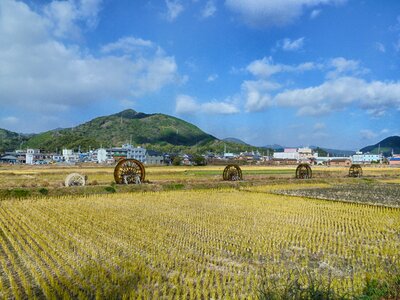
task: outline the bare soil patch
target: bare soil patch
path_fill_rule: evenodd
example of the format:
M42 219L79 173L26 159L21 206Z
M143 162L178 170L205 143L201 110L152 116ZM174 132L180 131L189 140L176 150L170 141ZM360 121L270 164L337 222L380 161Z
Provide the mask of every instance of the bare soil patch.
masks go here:
M400 207L400 184L368 183L361 183L359 184L336 185L328 188L312 188L302 189L280 190L275 191L275 193L280 194L328 200L332 200L350 202L361 203L394 207Z

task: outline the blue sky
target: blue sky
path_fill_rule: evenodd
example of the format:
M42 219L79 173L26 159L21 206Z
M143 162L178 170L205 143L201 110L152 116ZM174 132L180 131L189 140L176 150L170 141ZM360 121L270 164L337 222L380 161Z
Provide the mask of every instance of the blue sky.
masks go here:
M73 126L101 115L106 115L130 108L147 113L163 113L173 115L193 123L218 138L235 137L254 145L261 146L275 143L288 146L303 145L317 145L330 148L357 149L391 135L400 135L400 0L286 0L166 0L152 1L110 0L26 1L0 0L0 128L21 132L38 132L56 128Z

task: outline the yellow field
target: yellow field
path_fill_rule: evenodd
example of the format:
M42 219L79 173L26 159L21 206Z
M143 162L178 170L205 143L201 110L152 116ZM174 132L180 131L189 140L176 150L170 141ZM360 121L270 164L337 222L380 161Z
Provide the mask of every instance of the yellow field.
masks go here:
M270 194L270 186L242 189L218 189L118 194L0 201L0 298L20 299L29 298L128 298L225 299L256 298L261 284L269 276L278 277L283 282L291 269L312 269L326 278L332 275L334 289L343 293L358 293L361 289L367 273L379 278L384 275L390 263L399 262L400 236L400 209L326 201ZM149 169L149 175L156 174L159 168Z
M0 188L21 187L31 188L34 187L61 187L68 173L77 172L88 176L88 183L96 185L108 185L114 181L113 174L114 166L110 166L104 167L100 166L72 166L68 167L56 166L0 166ZM175 182L187 183L194 182L209 182L222 181L222 173L225 166L186 167L182 166L177 167L169 166L156 167L152 166L146 166L146 179L152 183ZM242 166L244 181L262 181L274 179L287 179L294 178L296 166ZM363 167L364 176L385 179L395 179L400 180L400 168L376 167ZM348 168L342 167L329 167L313 166L313 177L317 179L336 178L345 178L348 173Z

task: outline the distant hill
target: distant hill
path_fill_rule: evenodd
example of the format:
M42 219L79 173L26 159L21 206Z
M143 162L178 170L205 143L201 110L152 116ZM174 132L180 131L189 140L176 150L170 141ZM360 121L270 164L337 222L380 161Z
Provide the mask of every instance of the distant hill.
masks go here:
M222 139L222 141L234 143L238 144L247 145L248 145L247 143L239 139L231 137L226 138Z
M263 148L267 148L272 149L275 151L283 151L285 147L277 144L271 144L273 145L269 145L263 146Z
M146 114L129 109L112 115L99 117L72 128L60 128L37 134L24 135L0 129L0 151L20 149L22 142L22 149L34 148L52 152L59 151L64 148L86 151L90 148L109 147L121 146L126 143L143 146L149 149L164 152L171 152L176 153L182 151L189 153L204 153L209 152L223 153L225 146L227 151L240 152L263 149L234 141L222 141L211 135L204 132L196 126L178 118L162 114Z
M355 151L349 150L341 150L337 149L321 148L324 150L331 156L351 156L355 154Z
M400 136L393 136L386 138L374 145L367 146L359 150L366 154L367 152L376 154L380 151L383 155L387 156L391 155L393 149L393 152L399 154L400 152Z
M18 148L28 140L30 138L26 135L25 135L9 131L4 129L0 129L0 153L2 152L14 150Z
M170 116L162 114L147 114L128 109L116 114L96 118L83 124L71 128L51 130L34 136L27 142L27 146L34 148L39 148L50 151L59 150L65 148L77 149L79 147L83 149L103 147L120 146L125 143L132 143L136 145L143 145L152 144L160 146L193 146L199 144L209 143L218 140L214 137L204 132L197 127L180 119Z
M315 146L310 146L310 148L316 150L316 149L320 149L322 150L331 156L350 156L355 154L355 151L349 150L332 149L323 147ZM320 156L322 156L321 154Z

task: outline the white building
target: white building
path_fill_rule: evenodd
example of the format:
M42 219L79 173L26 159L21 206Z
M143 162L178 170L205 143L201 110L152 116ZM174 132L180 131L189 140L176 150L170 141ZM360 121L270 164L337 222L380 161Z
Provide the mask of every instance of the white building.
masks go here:
M295 152L274 152L273 157L275 159L292 159L299 160L299 153Z
M79 162L79 155L80 154L74 153L72 149L63 149L62 151L62 155L65 162L73 164Z
M28 164L32 165L35 164L47 164L51 162L52 162L53 154L49 153L46 153L42 152L38 149L27 149L27 151L25 155L25 163Z
M357 152L356 154L352 156L352 163L357 164L369 164L373 162L377 162L380 163L383 161L383 157L382 154L372 154L368 153L364 154L361 152Z
M235 159L236 157L237 156L233 153L226 153L225 151L223 158L226 159Z
M107 162L108 157L107 156L107 150L103 148L101 148L96 151L97 153L97 162L99 163L103 163Z
M155 151L149 150L147 151L146 152L146 164L151 165L160 165L164 163L164 158L162 154Z
M133 148L128 149L127 154L127 158L130 159L135 159L141 162L146 163L146 149L138 146L139 147ZM123 148L125 146L124 144Z
M298 148L297 152L299 153L300 160L305 160L315 158L315 154L314 154L312 149L307 147L302 147L304 148ZM316 152L317 156L319 155Z
M39 155L40 154L40 150L38 149L27 149L26 158L26 164L30 164L31 165L35 164L36 160L36 159Z
M133 159L139 160L140 161L144 163L146 162L146 149L141 147L133 147L133 146L129 144L125 144L121 147L113 148L109 149L109 156L115 159L116 161L122 158Z
M59 154L54 154L52 158L53 162L54 162L58 163L63 162L63 156Z
M299 160L300 156L297 150L297 148L285 148L283 152L274 152L273 157L275 159L282 159L286 160L290 159L291 160L296 159L294 160Z
M309 160L318 157L318 153L313 153L313 149L306 147L303 148L286 148L285 147L284 152L274 152L273 157L274 159L287 160L298 160L296 161Z

